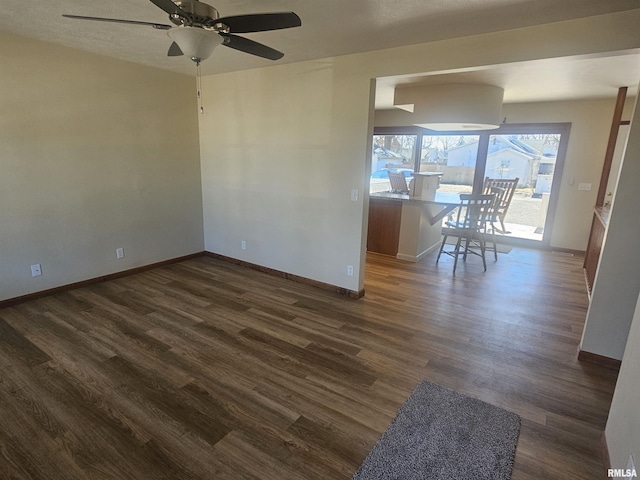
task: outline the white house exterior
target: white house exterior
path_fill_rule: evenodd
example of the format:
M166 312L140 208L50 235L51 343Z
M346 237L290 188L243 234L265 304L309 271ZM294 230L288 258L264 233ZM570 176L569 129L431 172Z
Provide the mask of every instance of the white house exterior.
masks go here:
M494 178L520 178L519 187L536 186L542 168L545 174L552 173L555 162L555 157L544 156L541 151L528 144L518 140L515 136L497 135L490 138L485 175ZM477 156L478 142L473 142L448 149L447 167L462 167L475 168ZM536 193L542 193L550 191L550 182L541 182L540 189L536 188Z
M519 178L519 186L523 186L532 185L531 181L536 179L531 177L537 170L539 163L539 157L533 157L512 149L505 148L496 152L489 153L485 170L485 175L492 178Z

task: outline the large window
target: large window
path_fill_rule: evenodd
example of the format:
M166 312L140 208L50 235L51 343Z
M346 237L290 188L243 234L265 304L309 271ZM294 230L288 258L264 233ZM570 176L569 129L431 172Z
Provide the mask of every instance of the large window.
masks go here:
M407 185L415 172L441 172L439 191L455 193L482 192L484 177L503 179L519 178L519 182L505 219L506 227L505 236L548 243L550 239L550 228L557 202L558 180L561 174L570 126L566 124L529 124L525 125L502 125L499 129L474 132L437 132L415 127L388 127L375 129L373 143L371 193L390 191L388 171L403 172L407 178Z
M479 135L467 135L423 134L422 139L422 144L420 160L420 172L442 172L443 175L440 180L440 190L449 192L462 193L470 193L473 187L478 155Z
M391 188L388 175L389 171L401 173L405 175L408 184L415 170L418 134L400 134L384 134L374 135L373 140L372 163L370 185L370 192L372 193L388 191Z

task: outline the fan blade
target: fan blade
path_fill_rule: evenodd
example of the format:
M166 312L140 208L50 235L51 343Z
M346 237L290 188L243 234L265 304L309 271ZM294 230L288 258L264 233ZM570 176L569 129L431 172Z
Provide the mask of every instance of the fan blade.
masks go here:
M64 14L61 16L68 18L86 20L107 22L116 23L130 24L150 26L157 29L167 30L173 27L165 24L159 24L150 22L146 22L129 20L115 19L98 17L94 17L73 15Z
M223 45L240 51L254 55L271 60L277 60L283 57L284 53L278 51L265 45L246 38L230 34L219 33L224 37Z
M221 23L229 27L229 31L235 33L245 33L274 30L283 29L301 26L301 20L294 12L281 12L277 13L254 14L225 17L208 22L209 26Z
M177 43L173 42L170 47L168 52L168 56L180 56L184 55Z
M169 0L149 0L153 3L158 7L163 10L170 15L173 14L186 18L191 19L191 15L178 7L173 1Z

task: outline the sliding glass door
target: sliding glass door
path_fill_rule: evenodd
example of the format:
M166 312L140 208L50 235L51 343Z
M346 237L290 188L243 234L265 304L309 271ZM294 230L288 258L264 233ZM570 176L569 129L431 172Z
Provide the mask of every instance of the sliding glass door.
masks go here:
M550 241L551 228L556 207L569 130L569 125L506 125L495 131L489 132L486 158L483 171L476 172L483 178L508 179L518 178L517 186L504 219L505 230L500 234L504 237L522 239L548 245Z

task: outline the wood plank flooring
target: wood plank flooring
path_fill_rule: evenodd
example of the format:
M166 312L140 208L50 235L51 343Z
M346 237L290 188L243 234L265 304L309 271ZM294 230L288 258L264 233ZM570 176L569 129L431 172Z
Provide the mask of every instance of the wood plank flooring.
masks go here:
M452 276L449 258L436 265L433 255L414 265L372 253L367 260L366 298L353 300L204 256L119 279L0 309L0 479L262 479L350 479L417 382L426 379L520 414L523 420L512 479L597 479L605 477L600 445L617 373L595 365L578 363L575 356L588 304L580 258L516 248L483 271L480 263L470 259Z

